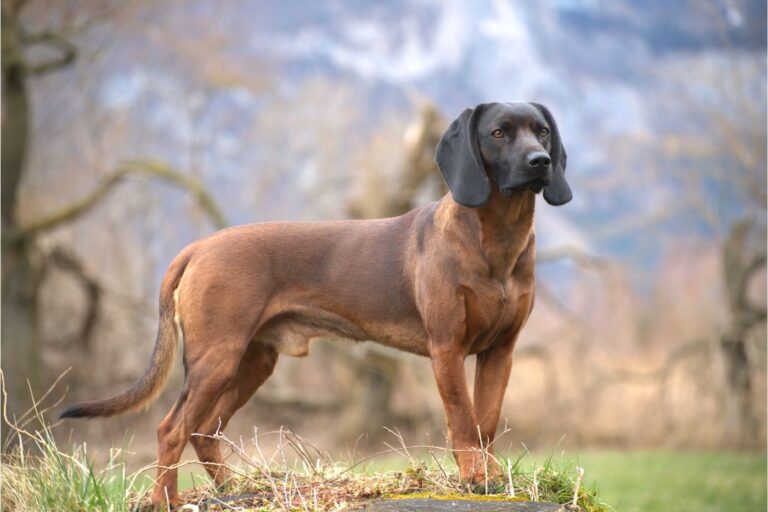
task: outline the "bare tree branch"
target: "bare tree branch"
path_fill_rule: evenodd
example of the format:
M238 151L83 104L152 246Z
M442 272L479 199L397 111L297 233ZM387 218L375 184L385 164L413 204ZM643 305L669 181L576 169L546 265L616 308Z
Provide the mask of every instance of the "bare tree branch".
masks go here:
M54 32L46 31L40 33L30 34L23 34L22 41L25 46L45 45L56 50L61 53L55 58L43 62L31 64L26 62L25 67L26 72L31 75L44 73L60 69L69 65L75 60L77 53L75 45L62 35Z
M538 252L536 257L537 263L546 263L560 260L569 259L578 265L599 270L605 270L608 264L606 261L598 257L591 255L584 251L573 246L562 246L544 250Z
M4 10L3 15L18 16L20 11L29 0L4 0L1 5L7 10Z
M554 292L541 281L537 281L536 288L537 300L540 299L548 306L555 310L568 324L577 328L583 333L593 333L594 330L574 311L561 301Z
M56 247L48 254L48 261L75 277L81 285L86 296L86 311L80 327L73 336L73 341L79 342L86 351L90 348L91 336L99 316L100 308L100 301L102 294L102 287L96 279L88 274L80 260L72 253L61 247Z
M272 392L265 390L254 396L254 402L264 406L271 407L289 408L309 412L328 411L339 412L345 405L344 400L327 399L289 390L279 389Z
M649 371L638 371L631 368L621 367L605 368L600 378L595 383L596 388L603 388L605 384L614 382L647 383L665 386L671 374L679 364L685 361L690 357L708 351L711 345L708 340L697 339L686 343L671 351L660 367Z
M765 267L768 256L764 250L753 256L751 260L745 264L743 281L744 280L743 288L741 294L740 300L744 310L753 317L751 323L761 322L765 321L767 314L765 305L757 305L751 304L747 296L748 285L754 274L760 269Z
M214 200L202 184L196 179L185 175L162 162L151 160L132 160L120 164L116 170L102 181L97 187L84 197L54 213L23 228L21 236L28 236L55 228L63 224L74 220L86 213L103 199L109 191L125 177L131 175L144 175L167 182L180 187L193 195L202 209L217 228L222 228L228 225L227 221Z
M130 172L149 175L180 187L184 189L194 197L203 211L204 211L216 228L221 229L227 227L229 224L216 202L201 182L195 178L185 175L162 162L154 160L132 160L125 163Z

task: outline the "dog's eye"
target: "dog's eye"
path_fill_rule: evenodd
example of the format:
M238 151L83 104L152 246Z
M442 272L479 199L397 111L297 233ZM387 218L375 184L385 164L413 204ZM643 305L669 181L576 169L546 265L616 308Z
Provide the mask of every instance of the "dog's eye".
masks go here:
M495 129L491 134L493 137L499 139L504 137L504 132L500 129Z
M550 131L548 128L544 127L540 129L540 137L544 138L545 137L549 135Z

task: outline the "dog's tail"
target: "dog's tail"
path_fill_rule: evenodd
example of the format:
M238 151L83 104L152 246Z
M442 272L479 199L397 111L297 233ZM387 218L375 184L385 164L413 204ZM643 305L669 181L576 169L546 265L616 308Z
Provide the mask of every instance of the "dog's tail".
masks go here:
M149 365L140 379L129 389L113 397L103 400L85 402L71 406L61 413L60 418L98 417L107 417L144 407L153 401L165 385L173 363L178 342L175 323L176 299L175 293L179 282L192 256L193 249L189 247L175 258L167 271L160 290L160 314L157 338Z

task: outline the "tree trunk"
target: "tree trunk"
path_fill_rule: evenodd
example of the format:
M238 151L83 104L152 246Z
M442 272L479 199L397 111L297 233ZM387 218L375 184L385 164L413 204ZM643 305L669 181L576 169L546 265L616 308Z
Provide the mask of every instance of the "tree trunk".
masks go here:
M724 365L725 399L725 442L735 448L751 447L760 440L757 434L758 423L753 413L753 365L749 357L749 337L754 327L765 323L765 311L762 305L755 307L748 300L748 287L756 271L765 265L765 254L749 249L748 239L752 224L748 220L736 224L732 227L724 245L723 264L723 272L730 316L729 324L720 337L720 347Z
M15 213L18 188L23 174L28 143L29 109L26 86L26 72L22 52L20 27L14 12L3 2L2 21L2 164L0 172L2 179L2 239L0 243L2 262L2 366L8 397L7 409L10 417L23 413L31 403L28 381L33 392L38 392L40 383L40 366L37 295L41 278L42 268L36 258L34 242L20 237Z
M41 273L30 254L31 250L26 242L8 241L3 235L2 248L2 367L5 385L8 395L7 411L10 419L25 412L31 404L30 388L37 397L40 393L41 364L40 359L40 335L38 327L38 304L37 299ZM3 429L4 434L9 429Z

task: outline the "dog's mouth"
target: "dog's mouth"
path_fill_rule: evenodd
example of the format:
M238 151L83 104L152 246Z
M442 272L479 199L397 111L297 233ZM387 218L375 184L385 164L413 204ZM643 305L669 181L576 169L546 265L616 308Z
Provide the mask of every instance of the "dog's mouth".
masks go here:
M502 194L506 196L510 196L515 192L525 190L530 190L537 194L541 192L549 183L548 180L541 178L535 178L518 185L509 187L505 187L501 189Z

